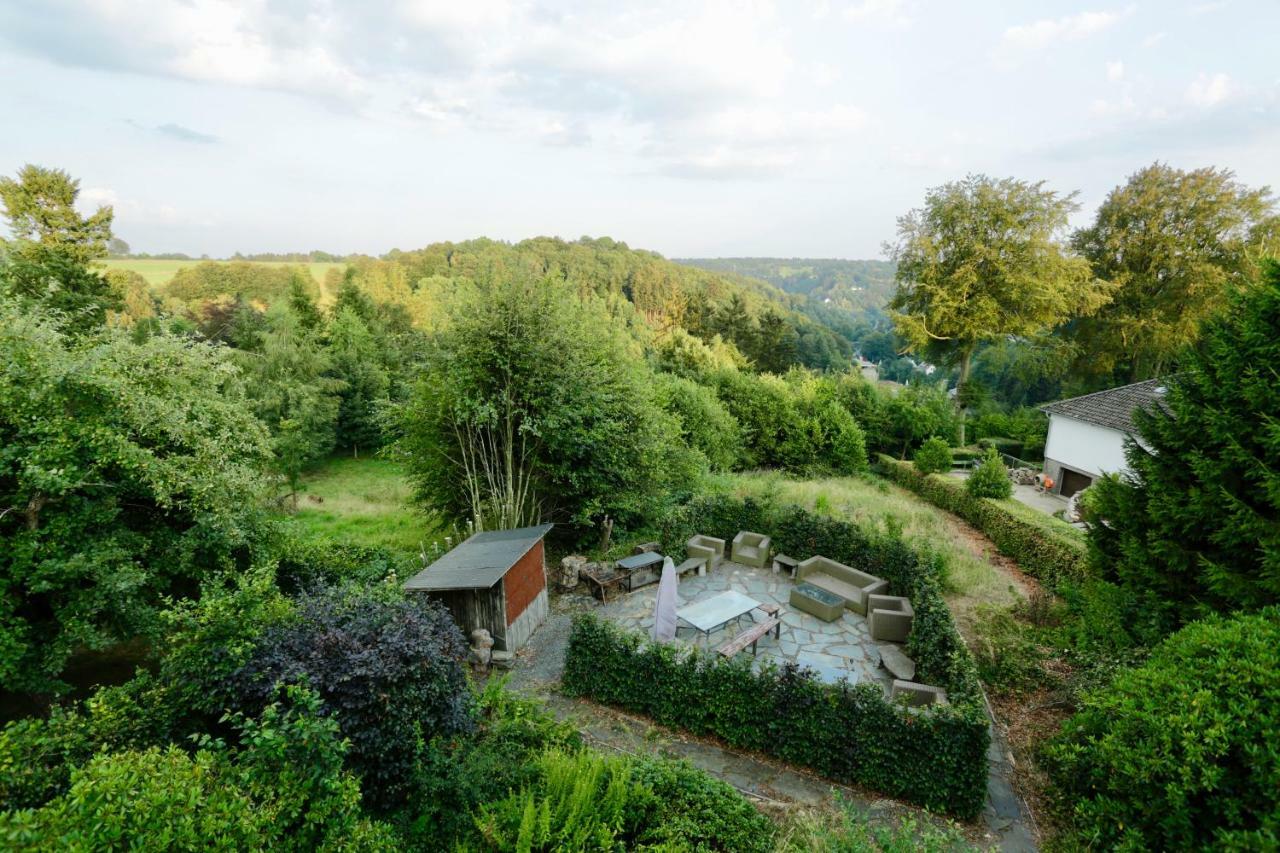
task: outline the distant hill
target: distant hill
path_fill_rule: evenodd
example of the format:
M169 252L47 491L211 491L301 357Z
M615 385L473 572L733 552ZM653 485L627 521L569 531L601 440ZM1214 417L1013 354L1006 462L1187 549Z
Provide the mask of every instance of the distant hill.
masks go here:
M679 263L721 273L732 273L766 281L789 293L806 296L810 302L855 315L882 311L895 291L893 262L877 260L814 259L800 258L706 258L702 259L672 259Z

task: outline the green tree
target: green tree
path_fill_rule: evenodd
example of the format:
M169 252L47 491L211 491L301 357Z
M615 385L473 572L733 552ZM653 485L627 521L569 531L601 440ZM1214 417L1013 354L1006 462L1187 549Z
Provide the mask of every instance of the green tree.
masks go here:
M1151 607L1161 610L1174 623L1207 609L1223 611L1280 603L1280 524L1280 387L1275 368L1280 362L1280 263L1265 263L1261 283L1232 297L1225 312L1207 322L1200 342L1184 356L1182 370L1168 381L1161 405L1135 415L1142 443L1130 443L1126 452L1133 476L1099 481L1091 507L1104 522L1090 526L1090 544L1098 571L1147 596Z
M928 191L924 206L899 218L897 244L888 247L895 262L898 289L891 303L896 328L914 352L926 353L934 362L958 366L961 393L969 379L972 358L979 344L1008 336L1029 336L1094 311L1106 300L1107 288L1091 276L1087 262L1066 252L1062 244L1069 216L1077 207L1074 194L1063 196L1037 183L975 175Z
M1111 302L1074 326L1081 349L1080 367L1090 373L1127 375L1130 383L1163 374L1179 351L1194 342L1205 319L1219 308L1229 293L1256 279L1264 238L1276 229L1275 200L1267 188L1250 189L1235 181L1232 171L1206 168L1186 172L1158 162L1137 172L1107 196L1092 225L1075 233L1072 243L1091 264L1095 275L1115 286Z
M1009 498L1013 492L1007 469L995 448L989 448L980 465L970 475L965 483L968 492L971 496L1000 499Z
M485 278L453 304L449 322L437 338L418 387L399 415L400 449L422 502L450 518L475 518L485 526L514 526L543 519L586 525L608 514L624 524L650 516L675 488L686 488L697 472L680 437L678 420L659 406L651 373L619 325L595 298L580 298L576 287L560 280L505 273Z
M923 473L944 473L951 470L953 462L951 451L946 441L936 436L934 436L924 441L914 456L914 463L917 469Z
M0 542L0 588L0 688L15 690L54 688L68 656L78 648L95 649L154 630L161 596L182 593L207 572L243 560L258 540L263 467L269 458L265 432L246 408L239 376L224 350L159 333L137 344L123 330L106 330L74 340L47 318L31 315L22 305L0 298Z
M19 171L17 179L0 176L0 197L12 239L0 242L0 294L42 303L61 313L71 329L86 330L104 323L107 309L121 307L105 277L88 266L93 260L106 256L113 214L111 207L102 207L86 218L77 213L74 205L79 194L79 182L62 171L28 164Z
M336 313L329 326L327 349L331 364L330 373L343 383L336 425L336 444L358 456L360 450L373 451L382 445L383 434L379 410L389 399L390 380L387 369L383 365L377 339L357 312L346 306Z

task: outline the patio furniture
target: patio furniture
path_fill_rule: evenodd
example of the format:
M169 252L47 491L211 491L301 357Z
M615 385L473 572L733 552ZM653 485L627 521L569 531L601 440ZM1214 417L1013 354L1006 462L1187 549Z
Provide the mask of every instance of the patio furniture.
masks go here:
M809 583L801 583L792 588L789 599L791 606L798 610L808 613L824 621L831 622L842 617L845 607L845 601L841 597Z
M701 557L707 559L706 570L715 570L723 560L725 551L725 540L701 534L697 534L689 539L686 544L686 553L689 558Z
M678 576L682 576L688 572L696 570L697 574L701 576L706 574L707 559L704 557L690 557L676 566L676 571Z
M755 624L743 631L731 640L723 644L717 649L717 654L730 659L750 645L754 657L758 641L771 632L775 632L775 637L780 639L780 632L781 620L774 618L770 618Z
M901 680L893 680L890 692L890 698L904 701L908 706L917 707L938 704L948 704L946 691L939 687Z
M767 566L771 542L770 537L760 534L747 531L740 531L733 540L731 553L733 561L746 566L762 569Z
M625 585L629 580L629 573L618 569L607 564L603 564L591 569L580 569L580 578L587 581L588 586L594 596L607 603L610 590L616 591Z
M617 561L618 569L628 574L627 587L628 591L656 582L660 579L663 556L656 552L649 551L623 558Z
M774 603L761 603L758 609L770 617L777 617L781 612L781 606Z
M906 655L895 645L878 645L880 656L880 663L894 678L909 682L913 680L916 668L913 660Z
M777 574L784 571L791 577L794 578L799 562L793 558L785 554L778 554L773 557L772 566L773 573Z
M677 610L677 618L702 634L707 636L731 622L759 607L760 602L736 591L729 590L693 603Z
M822 556L814 556L800 563L796 572L796 579L811 584L843 598L848 608L862 615L868 613L866 600L869 595L885 593L889 587L887 581Z
M661 546L659 542L655 541L648 542L637 544L633 549L633 555L639 555L650 552L658 552Z
M867 600L868 626L871 639L900 643L905 643L912 628L914 612L909 599L904 597L883 595L868 595Z

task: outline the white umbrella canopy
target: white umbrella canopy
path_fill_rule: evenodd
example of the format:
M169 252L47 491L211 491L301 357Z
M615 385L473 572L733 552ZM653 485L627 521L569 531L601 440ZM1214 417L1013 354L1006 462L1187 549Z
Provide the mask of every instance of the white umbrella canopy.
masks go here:
M673 561L669 556L664 559L662 572L656 596L655 615L652 637L655 642L669 642L675 638L677 623L677 590L678 580Z

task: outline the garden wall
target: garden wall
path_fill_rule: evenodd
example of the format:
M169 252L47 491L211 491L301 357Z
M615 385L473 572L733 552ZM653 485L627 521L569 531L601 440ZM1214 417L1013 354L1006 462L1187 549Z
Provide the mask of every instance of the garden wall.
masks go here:
M741 529L770 533L775 549L802 558L819 553L887 579L892 593L910 596L917 616L907 650L917 661L919 680L946 688L952 705L910 710L887 699L879 685L828 685L792 666L753 671L750 659L725 660L712 653L647 643L645 638L587 615L575 620L566 658L565 691L645 714L659 723L719 737L739 748L758 750L811 768L834 780L856 784L965 818L978 814L984 801L987 773L988 723L972 659L957 632L940 593L938 564L918 555L897 539L869 532L853 524L817 516L797 507L773 508L755 501L718 498L701 499L678 510L667 522L662 539L668 553L679 553L694 531L728 539Z
M1084 539L1064 530L1057 530L1054 521L1046 516L1041 519L1035 509L970 495L961 481L934 474L924 475L911 463L880 454L876 466L888 479L918 494L931 503L964 519L987 535L1002 553L1015 560L1025 572L1051 585L1064 580L1079 580L1086 576L1087 550Z

